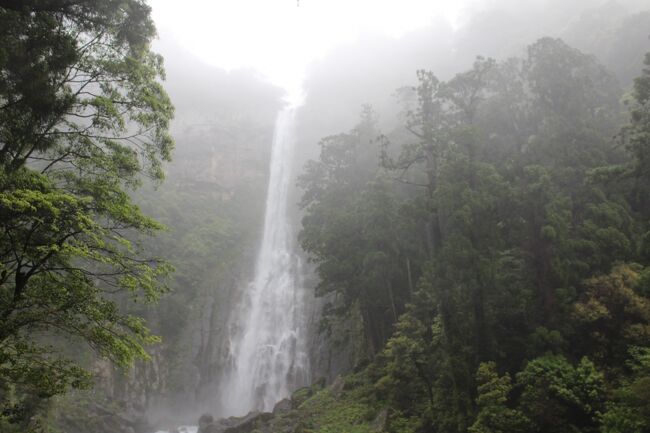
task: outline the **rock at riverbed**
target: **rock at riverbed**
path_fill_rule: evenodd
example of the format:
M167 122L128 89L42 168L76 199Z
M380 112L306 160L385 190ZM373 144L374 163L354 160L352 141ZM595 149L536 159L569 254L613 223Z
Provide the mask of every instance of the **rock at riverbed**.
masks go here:
M205 414L200 417L199 422L199 428L197 433L250 433L254 431L267 431L268 422L273 418L273 413L253 411L243 417L232 417L214 420L210 414Z
M272 412L274 416L276 416L283 413L289 412L293 407L293 405L291 399L289 399L285 398L277 403L275 405Z
M199 418L198 425L198 429L197 433L219 433L217 425L215 425L213 416L209 414L204 414Z
M227 420L233 420L234 424L226 428L222 433L249 433L255 430L262 430L265 425L273 418L273 414L266 412L260 412L254 411L242 418L230 418Z

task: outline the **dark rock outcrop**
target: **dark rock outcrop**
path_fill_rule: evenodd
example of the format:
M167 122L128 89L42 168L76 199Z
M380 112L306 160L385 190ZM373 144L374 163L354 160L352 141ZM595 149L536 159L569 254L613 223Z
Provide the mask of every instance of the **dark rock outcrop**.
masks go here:
M269 423L274 417L274 413L253 411L243 417L232 417L214 420L210 414L203 414L199 420L199 426L198 433L235 433L270 432Z
M263 431L265 426L273 417L273 413L254 411L242 418L230 418L227 420L234 420L233 424L223 430L223 433L250 433L254 430L259 430Z
M204 414L199 418L198 425L198 433L217 433L217 426L215 425L213 416L209 414Z
M293 404L291 399L289 399L285 398L277 403L275 405L272 412L274 416L285 413L289 412L293 407Z

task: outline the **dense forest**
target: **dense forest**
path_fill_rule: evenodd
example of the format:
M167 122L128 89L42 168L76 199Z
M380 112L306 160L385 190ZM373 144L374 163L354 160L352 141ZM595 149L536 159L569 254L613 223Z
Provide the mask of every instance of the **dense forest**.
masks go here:
M539 431L646 431L648 427L649 375L648 222L648 114L650 69L646 69L624 101L629 109L626 125L618 100L623 96L615 78L594 59L556 39L543 38L528 47L526 57L499 62L478 57L472 68L442 83L429 71L417 71L418 86L402 90L404 127L380 134L371 108L365 108L354 130L322 139L320 160L309 162L300 180L305 190L302 203L306 211L299 241L317 263L318 293L329 298L322 324L329 333L342 318L358 313L363 325L365 358L370 362L362 374L371 400L394 411L390 431L490 432Z
M297 147L289 191L285 192L301 283L313 304L305 309L311 370L310 385L289 390L272 410L256 405L248 416L224 412L218 396L233 365L234 338L244 325L235 321L252 277L263 228L272 144L283 138L273 117L283 108L283 91L248 71L225 72L206 65L177 46L164 46L158 55L152 47L156 32L150 6L143 0L0 0L0 433L152 433L198 423L198 433L371 433L650 432L650 11L627 13L613 3L585 12L549 37L527 32L524 15L510 14L514 24L492 38L483 37L506 21L498 12L477 14L468 28L455 34L439 26L435 45L427 32L397 41L376 40L345 48L316 64L305 82L306 100L296 111ZM393 68L384 63L391 54L398 60Z

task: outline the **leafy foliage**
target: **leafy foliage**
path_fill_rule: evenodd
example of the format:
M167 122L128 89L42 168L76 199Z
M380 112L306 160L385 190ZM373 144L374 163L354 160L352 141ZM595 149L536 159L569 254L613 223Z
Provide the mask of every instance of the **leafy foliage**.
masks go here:
M30 417L21 394L46 398L73 388L87 387L89 375L76 360L61 356L55 336L84 341L100 355L127 367L137 358L148 358L143 346L159 340L150 334L141 318L123 313L117 303L126 296L136 301L154 302L165 289L160 281L172 268L156 258L144 259L138 255L137 235L157 232L163 227L143 214L131 200L127 189L139 186L143 173L159 181L163 179L162 162L170 159L173 144L167 130L174 110L158 79L163 77L162 58L148 49L155 32L148 6L142 1L80 1L0 2L0 242L0 369L2 373L1 416L11 423L27 423Z
M374 363L367 369L375 381L374 394L393 410L392 430L451 432L644 431L645 348L650 343L648 305L647 209L644 152L647 142L647 70L636 82L630 107L632 122L621 130L626 149L611 142L623 122L619 102L622 92L615 79L594 59L556 39L544 38L529 46L525 57L498 62L478 57L472 68L443 83L430 71L417 71L418 86L400 93L407 101L406 124L384 135L374 130L379 146L379 171L369 170L369 140L358 140L365 118L353 132L324 140L320 162L309 162L304 178L306 211L301 240L318 266L322 293L339 295L344 301L329 312L343 317L356 308L380 312L363 322Z

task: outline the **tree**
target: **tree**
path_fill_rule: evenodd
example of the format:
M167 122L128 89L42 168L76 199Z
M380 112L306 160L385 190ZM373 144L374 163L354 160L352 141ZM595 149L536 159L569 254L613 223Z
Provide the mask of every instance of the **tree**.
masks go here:
M398 283L415 276L415 290L396 290L404 304L398 321L386 313L374 316L370 329L385 330L387 322L395 327L368 371L379 366L374 392L403 422L390 422L407 430L486 433L527 431L616 432L646 431L647 397L648 295L650 288L647 245L638 245L647 231L647 166L644 155L647 142L647 98L650 81L637 80L632 123L623 131L633 160L611 142L619 123L621 90L612 76L594 59L556 39L544 38L530 46L526 57L497 63L479 58L471 69L441 83L432 73L419 70L417 87L399 91L407 103L406 124L382 137L381 161L382 182L365 177L355 159L355 134L342 134L328 141L328 164L311 165L306 198L320 197L309 205L304 222L303 244L318 262L322 287L389 312L391 302L384 289L388 274ZM399 264L403 257L415 257L405 278L400 279ZM637 354L632 368L626 356L632 349ZM343 304L344 312L358 304Z
M174 110L158 79L164 78L162 58L148 48L155 32L149 8L143 0L72 0L24 1L1 0L0 9L0 231L0 416L14 424L26 419L23 396L47 397L89 384L89 374L75 360L63 356L53 342L55 336L81 339L99 354L126 367L136 358L147 358L143 345L156 341L139 318L128 315L117 308L126 293L134 300L153 301L165 290L159 279L170 271L170 266L158 259L140 258L136 241L139 234L151 234L163 227L143 214L131 200L128 190L139 186L143 174L158 182L163 179L162 162L170 159L173 142L167 130Z
M648 221L650 213L650 170L650 53L647 53L645 59L645 67L642 71L642 75L635 79L632 97L629 102L630 118L629 124L622 128L621 135L621 140L633 158L631 162L624 166L620 172L622 182L626 188L625 193L633 210L639 214L642 221ZM640 225L640 256L644 264L650 264L650 228L646 222Z
M303 229L299 236L302 246L318 264L317 271L321 279L317 288L317 295L333 294L348 312L353 308L358 308L362 318L367 350L372 356L379 351L392 332L392 325L401 313L409 293L410 239L402 235L404 225L399 223L400 203L393 200L393 192L389 183L376 174L377 164L370 141L376 136L374 113L365 106L359 125L348 133L327 137L321 141L321 153L319 161L309 161L299 183L305 188L302 204L306 211L303 220ZM340 309L329 306L328 310L334 312Z
M522 388L518 409L537 426L531 431L576 432L598 432L598 417L604 408L605 394L604 380L603 376L586 356L575 367L562 356L546 355L529 362L523 370L516 375L518 386Z
M640 432L647 433L650 429L650 347L633 347L628 351L632 358L627 362L632 374L624 379L622 384L614 392L613 398L607 405L607 410L602 416L602 433L627 433Z
M617 265L609 274L592 278L585 282L585 290L581 300L575 304L572 319L576 327L576 346L586 353L589 349L592 358L606 365L621 366L625 359L629 347L646 345L650 339L650 300L635 289L642 271L639 266Z
M494 361L480 364L477 372L478 394L477 403L479 410L474 424L467 430L471 433L527 432L531 430L530 421L520 411L508 407L508 401L512 388L512 381L509 373L499 377Z

